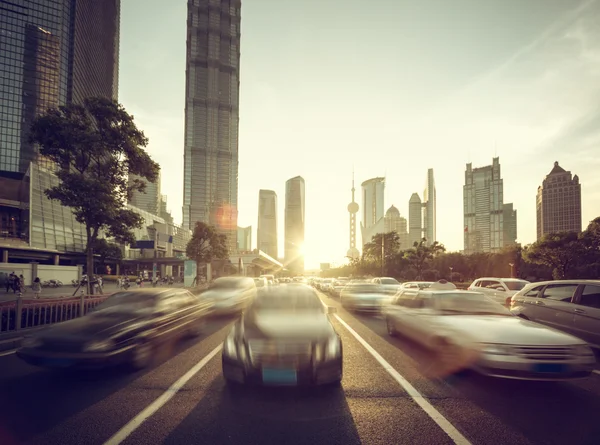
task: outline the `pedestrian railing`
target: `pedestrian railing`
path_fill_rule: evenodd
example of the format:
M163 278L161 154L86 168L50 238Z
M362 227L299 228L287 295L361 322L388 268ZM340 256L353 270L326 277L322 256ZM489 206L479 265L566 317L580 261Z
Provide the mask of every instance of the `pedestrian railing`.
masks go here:
M23 329L42 326L69 320L79 317L87 313L108 298L108 295L82 296L52 299L36 300L19 298L13 301L0 302L0 333L14 332Z

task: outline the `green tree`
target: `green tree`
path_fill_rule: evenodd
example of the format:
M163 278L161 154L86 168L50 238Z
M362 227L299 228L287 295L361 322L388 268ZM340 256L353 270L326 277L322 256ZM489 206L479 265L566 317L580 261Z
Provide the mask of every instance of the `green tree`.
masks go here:
M579 238L578 234L574 232L558 232L545 235L542 239L540 239L523 250L524 258L528 261L537 264L546 265L552 269L552 274L554 279L564 279L569 277L569 273L580 264L586 253L584 244Z
M45 191L46 197L58 201L64 206L71 208L77 221L85 226L87 238L86 244L87 272L93 274L93 249L101 232L120 243L132 243L136 240L131 229L141 227L143 220L138 214L126 208L126 203L134 191L145 191L144 180L128 181L129 174L135 174L151 182L157 180L159 167L144 150L148 141L143 132L136 127L133 117L118 102L104 98L86 98L82 105L73 104L49 110L35 119L32 125L30 140L39 147L39 154L54 163L60 184Z
M120 246L114 243L110 242L103 238L99 238L95 243L93 247L94 254L98 256L100 260L100 263L103 269L107 261L114 261L118 263L122 260L122 251Z
M422 279L422 273L428 263L436 256L445 251L445 247L436 241L429 245L425 244L428 243L424 237L420 242L415 242L413 248L405 251L405 256L412 268L416 271L417 275L416 279Z
M384 257L386 261L391 260L395 254L397 254L400 250L400 239L398 234L394 231L383 234L376 234L372 237L371 241L365 244L363 248L363 257L366 259L373 260L381 262L382 252L384 252Z
M224 260L228 258L227 240L226 235L218 233L215 227L200 221L197 221L192 236L186 247L186 253L188 257L196 261L197 266L211 263L216 260Z

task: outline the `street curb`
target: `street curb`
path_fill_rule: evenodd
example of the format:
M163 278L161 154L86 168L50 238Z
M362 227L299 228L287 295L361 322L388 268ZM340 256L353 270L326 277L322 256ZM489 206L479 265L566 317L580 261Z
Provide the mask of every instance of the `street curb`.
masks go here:
M0 334L0 352L18 348L23 338L28 335L46 326L40 326L17 331Z

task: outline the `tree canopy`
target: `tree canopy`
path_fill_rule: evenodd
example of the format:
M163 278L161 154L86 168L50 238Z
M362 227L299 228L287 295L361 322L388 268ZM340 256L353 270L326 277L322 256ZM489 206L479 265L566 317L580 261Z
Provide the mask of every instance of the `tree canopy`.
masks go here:
M222 260L228 258L227 236L218 232L215 227L199 221L195 225L192 237L186 247L186 253L188 257L196 261L197 265L210 263L215 260Z
M153 183L158 178L159 166L144 150L148 142L143 132L136 127L133 116L127 113L124 107L110 98L86 98L82 104L72 104L49 110L35 119L31 127L30 140L38 146L40 155L55 165L55 173L60 180L60 184L45 191L48 198L59 201L63 205L71 208L77 221L85 226L87 238L86 248L88 273L93 273L93 248L101 233L122 243L133 243L135 239L131 229L141 227L143 217L125 207L134 190L145 191L144 180L128 181L128 176L133 173Z

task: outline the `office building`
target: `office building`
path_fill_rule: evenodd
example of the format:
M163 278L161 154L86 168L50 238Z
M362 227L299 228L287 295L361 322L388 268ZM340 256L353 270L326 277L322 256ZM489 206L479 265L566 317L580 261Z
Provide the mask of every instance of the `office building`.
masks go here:
M361 229L362 241L362 246L371 241L373 236L384 231L384 201L385 181L385 177L377 177L362 182L362 198L363 196Z
M160 202L160 206L158 216L162 218L169 224L173 224L174 220L171 213L167 208L167 195L161 195Z
M0 114L0 225L0 243L9 238L12 246L75 252L81 252L85 246L85 236L81 237L82 227L72 216L71 211L47 199L44 194L44 189L57 182L52 172L54 166L39 158L34 147L28 140L29 129L35 117L50 107L81 102L85 97L98 96L117 98L120 0L28 0L30 1L0 2ZM31 260L24 253L14 252L26 260Z
M235 252L237 242L238 152L240 33L240 17L241 1L188 0L186 63L184 166L183 227L193 228L197 221L215 225L220 232L227 235L230 252Z
M503 244L506 248L506 246L515 245L517 242L517 211L513 207L513 203L503 204Z
M302 274L304 271L304 256L303 252L305 229L305 182L302 177L298 176L286 181L285 210L285 231L284 236L285 240L284 249L284 266L294 274Z
M252 225L247 227L237 227L237 252L248 252L252 250Z
M145 191L133 191L131 198L128 202L133 206L155 215L159 215L161 208L162 195L161 194L161 178L160 171L156 182L150 182L140 176L131 174L129 177L129 184L131 185L136 181L145 183Z
M417 193L413 193L409 201L409 232L408 239L409 247L413 247L415 243L419 243L423 239L422 208L423 208L421 199Z
M277 208L277 194L271 190L259 190L258 216L257 235L257 248L276 260L279 256L278 251Z
M572 176L571 172L563 169L556 161L553 168L543 181L537 192L536 206L537 216L537 238L538 240L547 234L557 232L581 232L582 228L581 201L581 186L578 175Z
M406 218L402 217L399 211L396 207L392 205L386 212L384 219L384 233L396 232L398 236L401 249L406 249L410 247L409 242L408 226Z
M355 259L359 258L360 254L356 246L356 215L359 210L359 205L355 201L354 173L353 172L351 195L352 200L348 205L347 209L349 213L349 248L346 254L347 257L351 259Z
M427 175L426 184L424 190L422 206L423 204L423 236L426 240L426 245L431 245L436 239L436 192L433 169L429 168Z
M477 252L498 252L505 246L511 244L515 240L505 240L505 231L516 239L516 213L511 206L505 208L503 192L503 181L498 157L494 157L492 165L478 168L473 168L471 163L467 164L465 174L465 184L463 188L464 228L464 250L466 254ZM509 216L508 224L505 229L504 225L505 209Z

